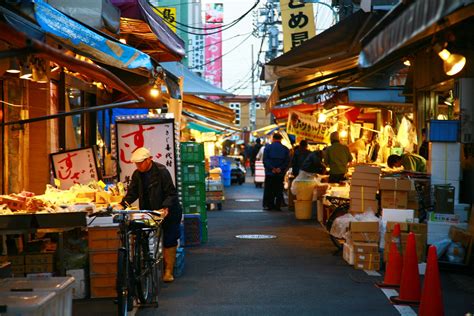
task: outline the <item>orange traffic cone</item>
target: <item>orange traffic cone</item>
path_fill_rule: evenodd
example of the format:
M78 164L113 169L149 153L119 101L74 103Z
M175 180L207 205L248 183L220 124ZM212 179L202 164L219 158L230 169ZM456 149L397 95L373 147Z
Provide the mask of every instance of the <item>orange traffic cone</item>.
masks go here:
M385 274L383 282L377 282L375 286L382 288L398 288L400 285L403 263L403 258L401 254L400 235L400 226L397 222L395 225L391 235L391 239L388 257Z
M414 305L418 305L420 301L421 292L420 281L417 258L416 249L416 245L415 236L413 233L409 233L406 247L405 252L403 259L403 265L401 281L400 285L399 296L390 297L391 302L397 304Z
M431 245L428 252L428 257L426 271L424 279L423 289L419 311L418 315L421 316L429 315L432 316L443 316L444 312L441 288L440 283L436 247Z

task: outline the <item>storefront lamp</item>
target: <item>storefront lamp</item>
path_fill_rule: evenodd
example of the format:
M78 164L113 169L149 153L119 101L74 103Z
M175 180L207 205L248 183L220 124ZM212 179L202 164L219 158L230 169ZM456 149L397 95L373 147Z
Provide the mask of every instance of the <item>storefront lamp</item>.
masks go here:
M411 63L409 59L405 59L407 60L404 60L403 64L408 67L412 66L411 65Z
M318 116L318 123L325 123L327 119L327 118L326 114L322 113L319 113Z
M27 80L31 79L32 75L32 71L31 66L29 62L25 62L20 68L20 78L23 79L27 79Z
M448 76L452 76L456 74L461 71L464 67L466 63L466 59L464 56L457 54L453 54L446 49L441 46L442 45L437 44L434 48L440 58L444 61L443 64L444 71Z
M152 88L150 90L150 96L154 98L157 98L160 94L160 89L158 85L154 84Z
M18 62L16 58L10 58L9 62L9 66L6 72L15 74L20 73L20 68Z

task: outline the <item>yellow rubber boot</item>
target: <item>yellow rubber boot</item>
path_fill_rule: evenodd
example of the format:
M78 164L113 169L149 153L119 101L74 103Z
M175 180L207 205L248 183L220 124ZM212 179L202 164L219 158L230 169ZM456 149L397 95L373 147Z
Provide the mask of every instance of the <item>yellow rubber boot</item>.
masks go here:
M166 282L173 282L174 280L173 274L174 266L176 258L176 247L171 247L169 248L164 248L163 254L164 256L164 270L163 281Z

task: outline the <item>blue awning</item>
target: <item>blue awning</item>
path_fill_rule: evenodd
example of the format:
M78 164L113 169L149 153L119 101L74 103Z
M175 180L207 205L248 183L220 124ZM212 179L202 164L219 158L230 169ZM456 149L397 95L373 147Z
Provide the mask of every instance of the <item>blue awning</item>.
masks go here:
M57 10L42 0L34 0L34 14L36 21L44 31L66 46L80 49L81 53L106 64L125 69L137 69L141 68L149 71L153 71L153 65L150 56L134 48L119 42L112 38L107 37L70 18L66 15Z
M174 62L163 62L159 64L168 72L172 74L177 77L184 77L183 86L183 90L184 94L200 95L223 96L233 96L233 94L226 91L220 88L214 86L206 81L190 70L184 65L182 63Z

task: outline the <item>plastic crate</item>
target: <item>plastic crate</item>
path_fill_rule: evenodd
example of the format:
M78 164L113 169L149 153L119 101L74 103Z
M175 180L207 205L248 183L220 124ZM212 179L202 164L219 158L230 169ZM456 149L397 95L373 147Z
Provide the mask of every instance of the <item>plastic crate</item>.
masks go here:
M206 211L206 201L201 201L197 203L183 203L183 212L186 214L198 213L202 213Z
M202 143L190 142L182 142L180 147L181 151L181 161L184 162L199 162L204 161L204 147Z
M429 137L429 142L455 142L459 141L459 120L430 120Z
M189 183L182 186L182 192L183 204L185 205L189 205L194 203L198 203L206 200L205 184L204 182L202 183Z
M2 316L33 316L56 315L56 311L55 296L55 292L0 292L0 306L7 306L6 311L1 313Z
M193 246L200 245L201 241L201 219L200 214L184 214L184 230L185 242L184 246L188 247L189 246Z
M196 182L204 182L205 180L205 168L204 163L200 162L195 162L197 163L185 163L181 165L181 169L182 171L181 175L183 183Z
M0 291L13 291L23 293L23 291L44 292L54 292L56 295L52 298L51 305L56 312L51 315L72 316L72 303L74 279L73 277L50 277L48 278L9 278L1 280L0 285Z

